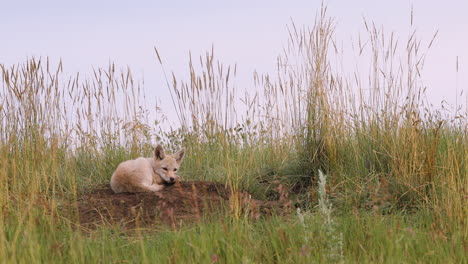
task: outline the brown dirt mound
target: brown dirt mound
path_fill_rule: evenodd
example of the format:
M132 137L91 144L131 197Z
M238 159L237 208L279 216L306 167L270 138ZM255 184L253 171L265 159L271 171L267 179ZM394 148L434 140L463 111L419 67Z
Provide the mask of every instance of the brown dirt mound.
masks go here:
M203 217L212 215L223 210L229 210L230 199L237 199L244 212L247 208L250 216L257 219L262 215L266 215L276 212L280 213L285 205L277 201L263 201L251 199L249 193L241 192L233 193L223 185L218 183L199 181L177 183L158 192L144 193L125 193L115 194L108 186L104 186L82 196L78 201L78 209L81 226L86 229L93 229L97 226L104 224L119 225L126 229L131 229L137 227L156 227L166 223L172 226L178 226L184 223L197 221Z

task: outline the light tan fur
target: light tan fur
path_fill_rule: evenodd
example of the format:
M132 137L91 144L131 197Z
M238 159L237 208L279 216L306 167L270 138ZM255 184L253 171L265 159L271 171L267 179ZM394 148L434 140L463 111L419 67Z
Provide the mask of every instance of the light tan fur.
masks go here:
M162 190L166 184L172 184L179 180L179 176L177 175L177 171L183 160L185 150L183 149L173 155L165 154L164 150L161 145L157 145L154 153L154 157L150 158L139 157L139 158L122 162L118 166L111 178L110 184L112 189L115 193L130 192L149 192Z

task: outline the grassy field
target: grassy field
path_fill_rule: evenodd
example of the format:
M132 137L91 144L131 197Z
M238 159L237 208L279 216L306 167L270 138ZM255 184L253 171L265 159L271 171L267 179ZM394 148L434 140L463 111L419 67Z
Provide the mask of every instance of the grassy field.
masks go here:
M400 40L367 23L366 47L359 45L368 55L368 76L337 71L332 62L340 56L334 40L334 25L323 10L310 30L291 25L288 45L278 59L278 71L273 76L256 74L251 94L239 95L235 83L236 67L223 65L209 52L196 63L190 57L188 78L166 77L181 127L161 129L164 122L161 111L156 115L142 104L144 93L138 82L133 80L130 69L119 71L113 64L105 69L96 69L88 78L81 75L64 76L61 62L54 66L46 59L30 59L19 65L0 65L2 78L0 89L0 262L7 263L426 263L468 263L468 166L467 111L462 109L455 113L427 105L420 74L430 41L423 43L414 34L405 40ZM167 226L152 231L144 229L126 233L117 226L104 225L96 230L85 232L80 229L75 203L81 194L108 181L119 162L142 155L150 156L157 141L173 151L184 145L188 152L180 172L184 179L222 182L233 189L247 190L254 198L269 200L290 199L291 209L286 216L265 217L255 220L246 216L235 198L224 215L175 229ZM164 67L163 56L156 51L156 61Z

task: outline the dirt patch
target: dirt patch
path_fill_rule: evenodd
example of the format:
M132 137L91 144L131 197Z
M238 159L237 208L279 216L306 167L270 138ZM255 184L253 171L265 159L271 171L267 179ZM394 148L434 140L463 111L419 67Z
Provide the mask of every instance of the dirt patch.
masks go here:
M78 209L81 226L86 229L93 229L99 225L108 224L121 226L126 229L131 229L137 227L156 227L165 224L175 226L196 221L208 216L212 216L221 211L230 210L235 201L244 212L257 219L263 215L270 215L275 212L280 214L285 207L284 203L277 201L263 201L251 199L249 194L245 192L239 192L233 193L222 184L202 181L179 182L158 192L144 193L124 193L116 194L107 186L103 186L84 195L78 200Z

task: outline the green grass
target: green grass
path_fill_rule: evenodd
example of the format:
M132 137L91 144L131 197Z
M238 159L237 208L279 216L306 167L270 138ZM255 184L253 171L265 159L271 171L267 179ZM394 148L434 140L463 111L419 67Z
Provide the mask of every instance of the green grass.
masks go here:
M225 217L176 230L166 229L150 232L143 230L129 234L112 227L104 227L87 234L82 234L59 220L48 217L35 216L26 223L19 221L4 227L5 232L2 236L2 259L17 263L32 262L44 262L103 263L124 262L195 263L209 263L214 259L219 259L219 263L237 263L241 262L262 263L306 263L317 262L322 263L335 262L331 255L329 243L330 239L324 228L322 216L312 213L305 213L303 223L297 216L292 215L286 219L276 217L254 221ZM397 214L389 216L376 215L365 211L336 218L336 232L342 234L343 243L344 261L355 263L392 263L399 262L460 263L466 260L466 246L461 243L460 233L447 234L428 224L433 216L423 213L407 216Z
M468 149L466 113L452 113L430 107L425 101L420 74L425 55L415 34L411 35L405 44L398 46L394 37L385 39L385 32L366 23L370 45L365 49L370 56L371 71L365 80L349 79L331 66L331 59L340 55L334 45L334 24L323 9L311 30L291 25L288 48L279 58L277 76L255 76L253 93L239 97L235 83L236 67L227 67L216 61L212 51L200 59L201 64L196 66L190 57L188 78L167 80L181 126L161 131L162 116L151 114L139 103L144 95L129 69L119 72L114 65L94 71L91 79L63 76L61 62L55 67L47 60L29 59L25 63L11 66L1 65L0 110L0 261L6 263L213 263L399 263L466 263L468 247ZM85 233L78 227L75 203L82 193L108 181L115 167L122 161L142 155L150 156L156 141L173 151L183 145L188 151L180 172L185 180L207 180L225 183L231 188L248 190L256 199L289 199L294 208L285 215L250 220L235 199L225 214L175 230L165 226L155 230L139 230L124 232L117 226L103 226ZM319 169L327 174L326 183L320 186ZM157 53L157 60L164 66L161 56Z

